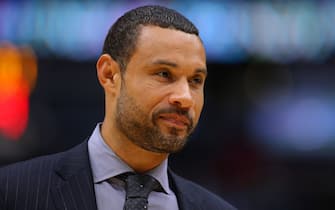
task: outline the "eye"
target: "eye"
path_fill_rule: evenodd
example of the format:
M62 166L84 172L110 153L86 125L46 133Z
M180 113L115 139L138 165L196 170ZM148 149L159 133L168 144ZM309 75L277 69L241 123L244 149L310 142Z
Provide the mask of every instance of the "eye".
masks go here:
M193 77L190 81L190 83L193 85L197 85L195 86L199 85L202 85L204 81L204 79L200 76L195 76L197 77Z
M169 72L167 71L161 71L156 74L159 76L165 78L170 78L171 76Z
M154 75L157 81L164 82L169 82L173 81L174 77L172 73L168 70L164 69L161 69L157 70L154 74Z

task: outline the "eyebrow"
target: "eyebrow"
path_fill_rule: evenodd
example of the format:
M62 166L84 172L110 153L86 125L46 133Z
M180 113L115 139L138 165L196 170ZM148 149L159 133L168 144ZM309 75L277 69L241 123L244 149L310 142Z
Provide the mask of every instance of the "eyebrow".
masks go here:
M164 60L158 59L160 60L156 60L152 63L158 65L165 65L170 66L175 68L178 67L178 64L175 63L170 61ZM203 73L206 77L208 73L208 72L206 68L198 68L194 71L197 73Z
M173 67L178 67L178 65L177 64L166 60L163 60L159 59L161 60L156 60L152 63L154 64L161 65L165 65Z

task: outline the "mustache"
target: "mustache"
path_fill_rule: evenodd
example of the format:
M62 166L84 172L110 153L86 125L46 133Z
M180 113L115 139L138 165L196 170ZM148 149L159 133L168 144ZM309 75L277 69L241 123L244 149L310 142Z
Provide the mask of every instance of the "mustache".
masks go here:
M153 114L153 118L156 119L160 116L158 115L165 114L177 114L181 116L186 117L190 123L190 127L193 127L193 120L189 112L189 111L175 107L171 107L167 108L161 109L156 112Z

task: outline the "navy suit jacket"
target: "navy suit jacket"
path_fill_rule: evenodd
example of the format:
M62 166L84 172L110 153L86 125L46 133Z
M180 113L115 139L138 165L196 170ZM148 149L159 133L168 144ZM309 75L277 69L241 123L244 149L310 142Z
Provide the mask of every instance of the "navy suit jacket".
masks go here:
M69 150L64 152L37 158L7 166L0 170L0 210L97 210L92 174L89 160L87 140L85 142ZM235 209L230 204L196 184L182 178L169 170L169 178L172 189L176 194L180 210L231 210Z

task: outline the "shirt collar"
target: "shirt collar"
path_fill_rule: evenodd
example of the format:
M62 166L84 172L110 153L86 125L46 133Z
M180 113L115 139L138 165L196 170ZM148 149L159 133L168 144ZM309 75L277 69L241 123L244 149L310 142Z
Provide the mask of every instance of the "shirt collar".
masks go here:
M106 144L101 135L100 130L101 123L99 123L94 130L88 141L88 146L89 156L91 164L94 182L95 184L101 182L105 181L112 177L119 175L126 172L133 172L133 169L130 167L114 153L112 149ZM169 185L167 171L168 162L166 158L160 165L149 171L146 173L152 176L159 181L165 192L170 193L171 191Z

